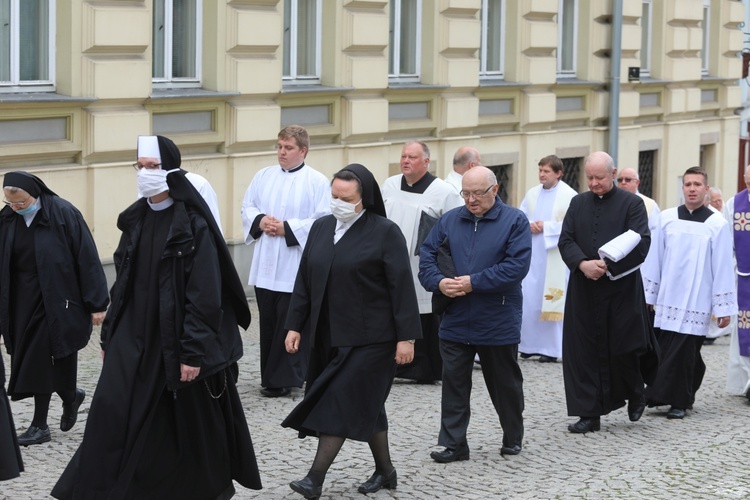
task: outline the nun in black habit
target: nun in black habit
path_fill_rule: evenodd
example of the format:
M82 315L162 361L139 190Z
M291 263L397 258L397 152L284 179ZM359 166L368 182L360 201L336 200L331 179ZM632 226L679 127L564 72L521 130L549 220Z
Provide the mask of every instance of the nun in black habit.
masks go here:
M5 390L5 369L2 357L0 355L0 481L12 479L18 477L24 470L22 459L18 443L12 414Z
M319 498L327 471L347 438L368 442L375 462L375 473L358 488L360 493L373 493L382 488L396 488L397 482L396 471L390 458L385 407L397 364L411 363L414 355L413 341L421 336L420 319L405 240L398 226L387 218L379 188L372 174L362 165L350 164L335 175L332 184L331 215L317 220L312 227L296 279L286 324L289 331L285 342L288 353L298 352L302 329L309 323L312 349L304 399L283 422L282 426L298 429L300 437L316 436L320 439L314 462L306 477L290 484L291 488L307 498Z
M60 430L69 431L77 421L77 412L85 396L84 390L77 388L77 352L88 344L93 326L101 324L109 301L106 279L92 235L82 215L72 204L58 196L38 177L23 171L7 172L2 180L6 206L0 212L0 330L11 358L8 393L13 401L34 397L34 414L28 429L17 437L21 446L36 445L52 440L47 418L52 393L58 393L63 403Z
M225 499L234 495L233 480L250 489L262 488L251 438L236 387L237 361L243 353L238 324L247 329L251 318L242 286L220 232L203 199L180 170L180 152L171 140L159 136L139 137L139 159L150 158L138 171L138 189L143 197L121 213L117 224L123 233L114 258L117 274L112 290L112 304L102 329L103 368L92 403L82 443L52 492L55 498L140 498ZM141 149L152 149L145 155Z

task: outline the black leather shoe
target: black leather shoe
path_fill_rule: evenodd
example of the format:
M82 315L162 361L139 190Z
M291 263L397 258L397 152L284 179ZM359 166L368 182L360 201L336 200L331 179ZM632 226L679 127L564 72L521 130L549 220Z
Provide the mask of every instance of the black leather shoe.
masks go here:
M548 356L544 355L540 355L539 362L546 363L553 363L557 362L557 358L555 357Z
M643 398L637 399L629 400L627 409L629 418L630 421L634 422L638 421L641 417L645 409L645 402Z
M288 396L291 392L290 388L263 388L259 391L263 396L272 398L277 397L281 397Z
M300 494L305 498L310 500L314 500L319 498L322 492L322 485L315 485L310 477L306 477L302 479L297 481L292 481L290 484L291 489Z
M397 474L395 468L387 475L383 475L377 472L374 473L366 482L359 486L358 492L363 494L374 493L383 488L390 489L395 489L397 486Z
M73 402L67 404L63 402L63 409L60 424L60 429L64 432L69 431L76 423L78 415L78 411L85 397L85 391L81 389L75 389L75 398Z
M25 432L17 436L19 446L26 446L45 443L51 441L51 436L50 429L41 429L35 426L30 426Z
M513 445L515 446L507 447L505 446L501 447L501 455L517 455L521 453L522 447L519 445Z
M598 431L600 430L600 418L596 417L586 418L582 417L575 424L571 424L568 426L568 430L573 433L584 433Z
M673 407L672 406L668 412L667 411L666 417L669 419L683 419L686 415L686 411L683 409Z
M532 354L520 353L519 352L519 356L523 359L528 359L532 357Z
M440 452L436 451L430 453L430 457L435 461L439 463L448 463L458 461L462 461L469 460L470 453L468 448L464 448L455 450L448 448Z

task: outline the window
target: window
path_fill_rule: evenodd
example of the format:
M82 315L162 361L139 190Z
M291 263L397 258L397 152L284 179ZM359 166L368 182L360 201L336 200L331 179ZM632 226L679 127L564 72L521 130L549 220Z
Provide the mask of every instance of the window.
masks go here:
M649 76L651 67L651 55L653 15L653 7L652 0L643 0L642 6L641 27L640 69L640 76Z
M562 158L563 166L563 174L561 179L573 189L577 192L580 192L580 184L581 168L583 164L584 158L580 157L573 157L571 158Z
M480 77L487 78L497 78L503 76L504 64L504 40L505 0L482 0L481 17L481 22Z
M558 9L558 39L557 62L557 69L558 77L575 77L576 70L577 32L578 0L559 0Z
M200 85L201 77L201 69L200 58L202 39L202 0L154 0L153 33L153 59L152 63L153 83L163 87L195 87Z
M422 4L421 0L391 0L390 9L389 54L389 78L393 81L419 81L420 63L419 59L421 31L421 10Z
M487 166L495 175L499 186L498 193L503 203L509 203L510 195L511 173L512 175L513 164L503 164L499 165Z
M654 188L655 170L656 169L655 160L656 150L639 151L638 170L640 182L637 190L642 194L649 197L653 197Z
M0 0L0 87L12 90L54 90L55 0Z
M702 74L707 76L709 69L709 57L710 43L709 39L710 33L710 0L703 0L702 36L701 65Z
M299 83L320 83L320 68L322 1L316 0L284 0L283 74L283 79L288 82Z

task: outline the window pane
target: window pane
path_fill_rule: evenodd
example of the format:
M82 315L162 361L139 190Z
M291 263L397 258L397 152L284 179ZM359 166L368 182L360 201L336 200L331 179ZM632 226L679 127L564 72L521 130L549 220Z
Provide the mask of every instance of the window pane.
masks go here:
M0 0L0 81L9 81L11 77L10 70L10 58L11 60L10 47L10 0Z
M561 71L567 72L571 72L575 71L574 62L575 40L575 6L576 0L562 0L562 23L559 29L561 29L562 37L561 47L559 49L561 53L560 55Z
M703 20L702 25L703 29L702 48L701 53L702 65L702 69L707 71L708 67L708 63L709 55L708 57L709 41L709 18L710 20L709 11L710 7L704 5L703 10Z
M501 54L502 26L502 0L488 0L487 11L487 43L485 49L487 54L485 71L490 72L499 72L502 70L501 65L502 54Z
M640 59L641 71L648 71L650 68L650 51L651 25L651 11L649 3L644 2L642 5L641 32L641 40Z
M283 38L283 76L291 76L290 70L291 64L290 60L291 56L291 18L292 0L285 0L284 3Z
M196 10L196 0L173 0L173 14L172 59L172 78L196 78L196 41L197 37L196 26L197 11Z
M395 2L392 0L391 3L390 13L389 32L389 75L395 74L394 60L395 56L395 43L396 39L395 32Z
M297 76L316 76L317 22L317 7L316 9L317 0L298 0L297 15Z
M49 9L48 0L24 0L19 3L19 14L20 18L19 29L19 75L21 81L49 80Z
M417 73L416 61L417 51L417 0L401 0L401 7L400 46L400 64L399 73L412 75Z
M154 0L153 7L154 11L153 20L153 44L152 67L152 72L153 78L166 78L164 68L165 64L165 31L166 27L165 10L165 0Z

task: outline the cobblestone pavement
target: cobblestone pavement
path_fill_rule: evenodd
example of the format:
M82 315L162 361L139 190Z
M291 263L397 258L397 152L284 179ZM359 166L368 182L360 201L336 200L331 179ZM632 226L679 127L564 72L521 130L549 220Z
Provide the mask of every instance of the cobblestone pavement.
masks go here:
M398 489L378 491L373 498L423 499L442 498L480 499L489 498L671 498L750 498L750 403L744 398L728 396L724 392L728 338L724 337L702 350L708 369L693 411L682 421L665 419L666 408L647 409L639 423L631 423L624 408L602 418L602 431L583 435L571 435L565 428L576 419L566 415L561 363L549 364L531 360L520 360L525 380L526 407L525 414L526 435L522 454L503 458L500 454L501 430L489 399L480 370L474 370L471 421L468 436L472 460L445 465L433 462L428 454L437 448L441 386L418 385L397 379L387 403L392 457L399 474ZM238 485L236 498L300 499L287 484L304 476L312 462L318 440L297 438L293 430L281 428L279 424L302 396L302 390L295 390L290 398L268 399L259 395L257 311L253 302L254 323L244 335L246 351L238 385L253 438L264 487L261 491L247 490ZM17 479L0 483L0 499L45 498L82 439L88 408L100 371L98 336L95 332L88 347L79 354L79 384L87 393L77 425L68 433L59 432L60 400L54 395L50 414L52 442L23 449L26 472ZM368 445L348 440L328 474L322 498L365 498L355 490L374 471ZM21 433L30 423L34 406L30 399L12 403L17 428ZM7 367L9 363L3 347Z

